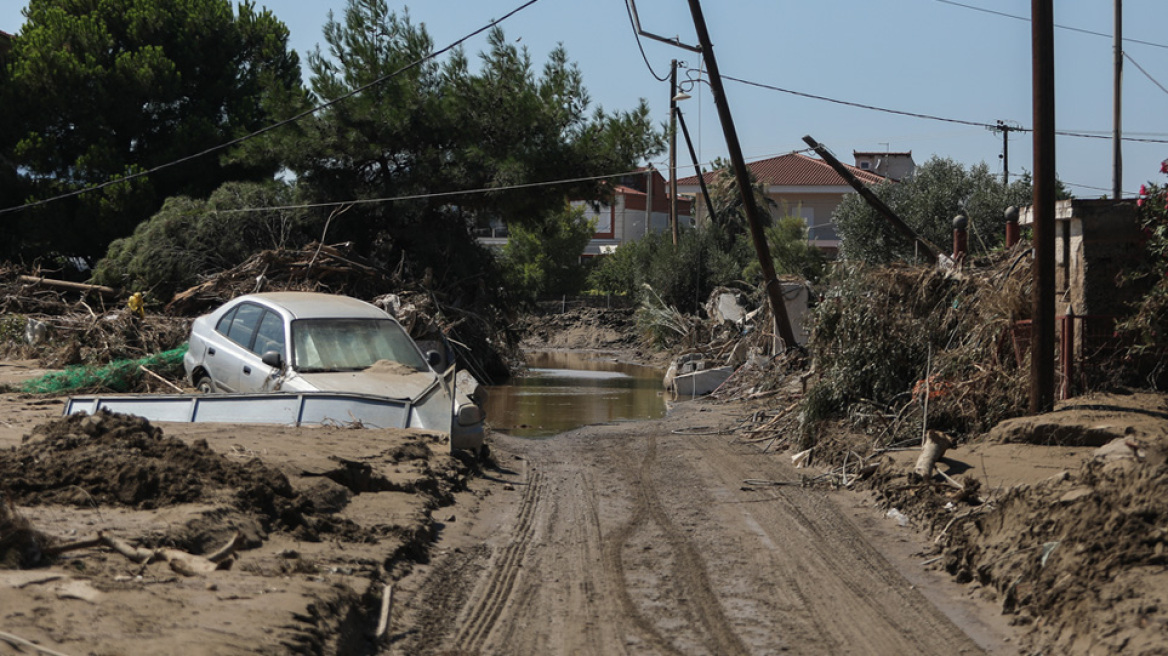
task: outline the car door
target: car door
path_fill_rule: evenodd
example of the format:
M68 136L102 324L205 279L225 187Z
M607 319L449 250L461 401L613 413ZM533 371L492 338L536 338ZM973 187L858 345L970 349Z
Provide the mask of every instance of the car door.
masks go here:
M251 375L257 366L264 367L250 349L257 327L265 311L264 307L251 303L242 303L233 311L223 316L216 327L216 332L223 338L216 340L215 344L209 344L205 361L209 372L217 388L224 392L241 392L241 377Z
M266 309L256 326L255 333L251 343L245 365L241 370L239 385L239 392L266 392L273 391L273 384L280 371L262 362L263 355L268 352L279 352L282 361L286 361L285 336L285 323L283 317L270 309Z

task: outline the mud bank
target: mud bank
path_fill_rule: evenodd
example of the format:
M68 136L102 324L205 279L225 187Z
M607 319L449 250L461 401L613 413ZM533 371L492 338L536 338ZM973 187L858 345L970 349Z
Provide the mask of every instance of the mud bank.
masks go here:
M872 484L884 507L902 512L932 537L931 566L944 569L976 594L994 601L1013 624L1024 629L1023 642L1031 652L1069 654L1168 654L1168 420L1168 398L1155 394L1101 394L1061 403L1053 413L1005 421L984 436L949 453L938 468L955 479L976 478L983 483L973 498L959 499L954 485L911 483L912 452L888 457L886 474Z
M0 610L5 633L65 653L169 653L202 654L263 653L348 654L376 653L385 636L376 636L385 588L428 558L430 546L454 514L449 508L466 488L473 464L447 455L439 436L418 431L223 425L154 425L133 416L101 414L54 419L36 426L17 439L7 430L0 454L0 489L6 498L0 537ZM237 546L216 570L192 575L160 555L179 553L200 559L234 540ZM95 537L113 537L143 557L137 560L93 541ZM6 398L8 405L35 400Z

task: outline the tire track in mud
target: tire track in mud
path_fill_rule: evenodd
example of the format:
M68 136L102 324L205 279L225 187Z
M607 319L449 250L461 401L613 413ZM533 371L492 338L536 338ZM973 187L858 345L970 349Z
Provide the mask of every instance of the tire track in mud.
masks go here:
M668 516L658 496L651 475L652 468L657 456L657 437L651 434L647 438L646 453L635 475L635 505L630 519L606 539L604 552L611 572L613 588L617 593L626 614L649 641L659 648L673 654L681 654L639 610L628 588L622 551L637 529L644 526L647 518L664 533L663 545L668 545L674 556L672 569L678 598L683 598L694 607L689 614L696 625L700 625L707 648L714 654L748 654L748 650L730 624L718 599L712 590L704 562L693 544Z
M763 531L769 541L814 545L833 545L829 548L788 550L785 557L769 559L768 566L790 591L801 602L806 620L821 638L820 653L843 653L867 650L876 653L955 654L982 653L980 648L921 595L912 591L903 578L852 526L823 495L796 488L778 488L767 504L751 506L751 521ZM717 477L730 484L741 471L735 464L741 458L757 458L756 454L744 453L723 442L713 446L704 462ZM773 463L762 463L768 477L779 480L792 478L789 469Z
M538 471L532 471L518 511L513 537L489 566L490 572L483 593L473 601L466 620L460 629L454 641L455 650L475 654L481 650L509 600L520 572L522 560L534 534L534 521L543 489L543 474Z
M517 583L511 600L483 648L484 653L539 654L615 654L624 652L620 638L625 621L616 608L603 565L600 520L596 485L592 473L568 467L553 467L545 471L546 479L535 521L535 535L524 560L524 574ZM552 609L564 609L560 612L548 612Z

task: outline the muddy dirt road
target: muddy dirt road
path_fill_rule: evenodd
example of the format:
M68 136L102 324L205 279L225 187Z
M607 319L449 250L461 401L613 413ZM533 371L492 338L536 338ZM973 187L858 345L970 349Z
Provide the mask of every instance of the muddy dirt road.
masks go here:
M792 486L743 485L745 480L799 481L799 472L777 456L760 456L759 447L737 441L728 431L735 419L724 407L694 401L657 422L585 428L544 441L497 438L496 492L487 498L473 521L443 535L443 552L402 584L403 604L394 625L402 628L393 638L392 653L573 654L944 654L1007 653L1003 643L970 638L874 549L846 513L821 490Z

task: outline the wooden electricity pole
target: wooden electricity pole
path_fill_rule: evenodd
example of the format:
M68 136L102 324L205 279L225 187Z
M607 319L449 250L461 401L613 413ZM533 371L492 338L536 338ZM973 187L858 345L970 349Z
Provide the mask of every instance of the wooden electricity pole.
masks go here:
M1034 128L1033 139L1034 155L1033 218L1034 279L1031 353L1030 411L1034 414L1050 411L1054 403L1055 291L1055 209L1056 187L1055 135L1054 40L1053 0L1032 0L1032 71Z
M748 170L743 157L712 46L702 12L699 0L688 0L700 45L709 75L709 82L722 126L737 184L741 194L752 239L762 272L766 291L774 315L776 332L783 341L785 348L792 348L797 344L787 313L781 290L781 286L776 277L772 258L766 241L761 214L755 200Z
M679 239L677 192L676 186L677 182L677 123L676 119L677 111L676 103L677 87L677 67L678 63L675 58L672 62L670 81L670 124L669 131L670 215L670 222L673 246L677 247Z

